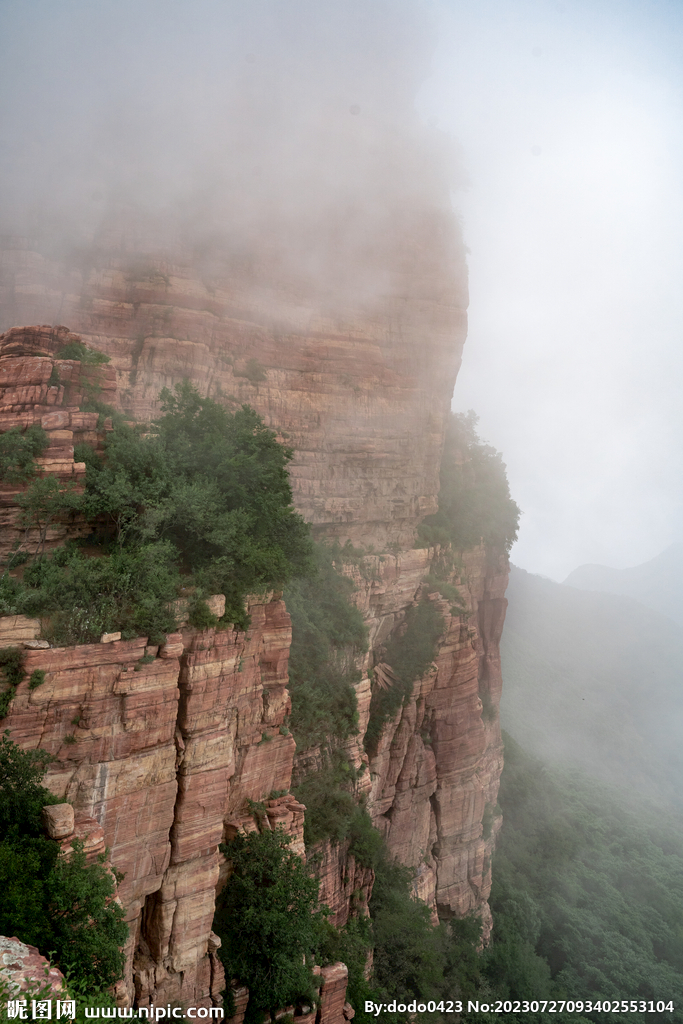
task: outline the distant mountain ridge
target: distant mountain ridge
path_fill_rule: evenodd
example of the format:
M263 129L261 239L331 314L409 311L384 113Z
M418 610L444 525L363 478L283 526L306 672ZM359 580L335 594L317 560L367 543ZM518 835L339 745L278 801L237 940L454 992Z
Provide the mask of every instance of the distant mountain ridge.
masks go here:
M528 751L548 763L572 764L609 783L638 792L654 802L682 806L683 761L683 633L671 617L667 617L626 596L582 590L512 568L507 594L509 602L501 649L504 685L501 706L501 725Z
M683 543L675 543L651 560L631 568L618 569L596 564L585 564L576 569L564 580L564 584L583 590L596 591L629 597L683 625Z

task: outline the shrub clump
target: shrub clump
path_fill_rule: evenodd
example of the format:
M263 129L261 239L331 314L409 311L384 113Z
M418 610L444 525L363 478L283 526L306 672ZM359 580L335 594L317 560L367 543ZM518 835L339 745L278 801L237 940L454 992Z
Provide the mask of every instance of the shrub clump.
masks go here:
M293 451L278 444L272 431L266 428L257 413L246 405L233 414L209 398L203 398L187 380L170 392L165 388L161 394L163 416L153 424L154 433L144 436L124 424L115 427L107 441L105 465L88 470L86 504L90 517L100 516L107 520L119 547L140 545L152 541L169 543L176 549L178 566L192 577L190 583L203 593L225 593L227 621L241 621L244 596L284 585L296 572L308 572L310 553L309 528L292 507L292 494L286 467Z
M0 682L4 683L4 688L0 695L0 718L5 718L9 705L15 694L17 687L24 677L24 650L17 647L0 648Z
M176 627L173 602L185 589L194 588L189 618L198 629L217 624L203 600L207 594L222 592L227 596L224 620L246 627L244 596L283 586L292 576L310 571L310 529L294 510L287 470L292 451L280 445L255 412L246 405L233 414L200 393L187 381L162 394L162 415L146 436L117 418L107 439L104 460L80 447L78 455L88 465L84 496L50 478L37 480L22 498L25 525L39 528L41 539L39 557L26 569L22 581L5 574L0 583L0 612L47 617L43 635L58 645L95 642L103 632L121 631L125 638L147 634L154 643ZM49 527L54 520L78 511L93 525L101 553L94 558L72 544L42 558Z
M312 971L319 942L320 928L328 909L318 907L318 882L308 874L303 863L289 848L292 838L280 828L238 835L220 848L232 867L232 873L218 899L214 928L222 939L220 955L226 969L226 977L236 977L249 988L250 996L245 1018L247 1024L263 1020L264 1013L294 1004L301 1000L312 1001L315 997L315 986Z
M111 358L104 353L87 347L80 341L72 341L63 346L55 356L56 359L71 360L77 360L88 365L97 366L108 364Z
M162 543L152 543L134 548L114 551L107 557L89 557L73 544L28 564L21 582L5 577L0 584L0 592L19 614L44 617L43 634L55 647L98 642L102 633L120 630L126 639L146 634L152 643L163 641L166 633L175 629L175 619L170 603L176 597L181 581L172 546Z
M0 934L15 935L22 941L52 953L58 966L73 977L76 983L94 989L108 986L121 977L125 960L122 950L127 934L123 909L114 901L115 891L114 879L104 866L104 858L88 866L82 843L76 842L68 859L60 855L59 844L42 835L41 810L44 805L59 802L40 784L51 756L40 750L24 751L11 741L6 731L0 742Z
M250 358L246 363L244 370L240 373L235 373L235 376L239 376L247 378L253 383L257 383L267 379L267 375L265 367L255 358Z
M476 432L477 416L471 411L466 414L451 414L446 433L441 468L438 512L426 518L418 529L418 545L451 544L455 550L464 550L478 545L482 540L486 543L509 551L517 536L520 512L519 507L511 498L502 456L492 446L482 443Z
M48 445L48 438L46 433L39 425L35 424L23 430L17 427L0 434L0 481L12 484L24 482L35 476L35 458L39 457Z
M292 619L292 639L289 664L289 687L292 699L291 727L300 750L318 744L344 740L357 731L357 713L355 692L351 684L361 678L355 667L355 658L367 649L367 633L361 613L350 600L354 584L336 569L344 553L317 543L313 552L314 570L310 577L293 579L284 592L285 603Z
M304 839L307 849L326 839L338 844L350 839L349 851L361 865L373 867L382 842L380 834L373 826L367 810L356 801L352 790L357 777L347 756L341 750L334 750L326 755L323 768L306 776L294 790L296 796L306 807L304 830Z
M31 674L29 678L29 689L34 690L43 684L45 680L46 674L45 670L36 669Z

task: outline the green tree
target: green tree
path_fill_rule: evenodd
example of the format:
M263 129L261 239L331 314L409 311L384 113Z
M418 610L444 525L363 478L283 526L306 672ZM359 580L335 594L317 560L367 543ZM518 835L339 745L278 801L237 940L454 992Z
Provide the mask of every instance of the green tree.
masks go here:
M385 857L377 865L375 882L370 906L375 944L374 959L374 982L393 997L405 1002L417 997L429 998L439 991L445 965L442 930L431 927L429 908L422 902L412 897L411 886L413 871L397 863L392 863Z
M52 934L44 948L50 948L49 941L53 942L61 965L77 977L90 980L96 986L108 986L122 976L125 960L122 948L128 933L123 909L115 900L115 879L105 866L104 859L88 865L82 843L75 843L71 856L58 858L47 879L46 908Z
M251 1022L263 1019L264 1012L281 1008L303 998L314 999L314 977L311 970L320 937L320 927L328 909L318 907L318 882L309 876L303 863L289 848L291 837L279 829L240 834L220 848L232 865L232 873L219 897L214 927L222 939L221 955L228 977L235 977L248 986L250 997L245 1020Z
M85 984L95 987L108 986L121 976L124 964L122 948L127 936L123 910L115 901L115 880L102 859L88 865L82 843L76 843L68 859L60 855L59 845L42 834L41 808L57 800L40 784L51 756L43 751L24 751L10 740L6 731L0 742L0 934L15 935L22 941L36 946L45 954L54 952L58 966Z
M427 544L449 543L459 551L478 545L482 539L489 544L509 550L516 539L520 513L519 508L511 498L502 456L492 446L482 443L476 432L477 416L471 411L466 414L451 414L446 433L441 468L438 512L424 520L418 531L419 542Z
M10 834L41 835L41 809L46 804L54 802L53 795L40 783L52 758L48 752L41 750L23 750L11 740L9 730L5 730L0 742L0 841Z
M74 514L81 510L83 502L82 497L74 484L65 484L53 475L34 480L26 492L18 497L17 502L22 509L21 524L26 530L33 528L39 529L40 543L38 554L43 554L49 528L55 521Z
M35 424L25 429L15 428L0 434L0 480L10 484L14 484L26 481L35 475L35 466L34 459L42 454L48 443L48 437L39 425Z
M112 522L119 545L165 539L175 546L185 570L193 573L193 582L205 592L225 592L230 616L240 618L244 595L284 585L293 574L310 571L310 529L292 507L292 496L286 466L293 453L280 445L255 411L246 406L232 414L210 398L203 398L187 380L172 393L165 389L161 395L163 416L153 424L154 433L145 437L122 424L115 427L107 444L104 466L89 466L86 506L91 517L102 514Z

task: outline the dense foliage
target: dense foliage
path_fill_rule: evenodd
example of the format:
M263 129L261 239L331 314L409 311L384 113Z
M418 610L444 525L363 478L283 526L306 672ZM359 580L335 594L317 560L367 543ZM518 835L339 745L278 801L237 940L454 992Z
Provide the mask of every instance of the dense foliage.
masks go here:
M376 1016L365 1011L366 999L385 1006L395 1001L406 1006L414 1002L417 1006L409 1012L412 1019L423 1021L458 1018L445 1012L446 1001L476 997L482 983L481 956L478 950L482 923L474 917L433 925L428 907L414 896L412 882L414 870L390 861L385 847L375 861L375 880L369 908L370 920L352 919L347 926L336 934L334 943L329 943L332 958L341 959L349 966L348 997L354 1007L358 1024L369 1024ZM389 1024L404 1024L406 1012L385 1012L381 1016ZM370 947L373 951L373 973L368 981L364 976L365 958ZM442 1007L430 1013L427 1007L430 1002Z
M0 611L50 617L47 634L54 643L72 644L93 641L104 631L121 631L126 636L146 634L155 641L175 626L171 600L185 592L193 596L191 614L203 624L212 624L196 605L208 594L220 592L227 595L225 621L245 625L244 596L284 585L292 575L309 572L311 547L308 527L292 507L287 463L291 456L249 406L230 413L186 382L162 393L162 416L147 435L118 420L109 435L103 461L91 450L77 453L87 464L86 492L82 497L53 478L37 479L22 498L25 525L39 528L43 541L54 518L79 510L92 523L102 547L97 558L72 546L33 561L20 581L5 574L0 582Z
M494 939L482 965L490 987L501 999L551 998L674 1001L676 1013L636 1012L609 1017L613 1021L683 1020L683 838L680 830L648 813L631 811L601 784L580 775L551 772L507 737L500 800L505 820L494 861L491 904L494 915ZM601 1015L584 1011L584 1019L600 1021ZM537 1018L527 1014L518 1018L527 1022Z
M295 795L306 807L304 834L307 849L327 838L338 844L349 839L349 851L361 865L373 867L381 847L381 836L372 825L370 817L364 805L358 803L353 792L357 777L347 756L339 748L326 752L322 768L307 775L294 789Z
M466 414L451 414L446 434L441 466L439 501L438 512L424 520L418 531L418 542L424 544L451 544L457 551L477 546L482 540L489 544L509 550L517 536L520 510L510 496L505 467L500 454L491 446L481 442L476 432L477 416L471 411Z
M27 480L35 475L35 458L41 455L47 446L48 440L46 433L39 425L35 424L23 430L18 427L0 434L0 481L10 484L16 484Z
M163 641L165 633L173 630L176 621L170 603L177 595L182 581L177 565L175 550L167 541L114 550L106 557L89 557L74 545L69 545L28 565L21 582L6 580L3 590L5 601L11 596L11 606L24 615L49 616L42 635L58 646L97 642L103 632L121 631L124 639L147 635L153 643Z
M5 733L0 742L0 934L13 935L51 955L62 970L71 974L77 983L95 988L109 985L121 976L125 960L121 948L127 936L123 910L114 900L114 879L101 862L88 865L81 845L76 844L68 859L59 856L59 844L43 836L40 816L42 807L57 800L40 784L50 756L42 751L22 751Z
M326 912L318 908L318 882L310 877L300 859L289 848L292 839L281 829L238 835L220 849L231 863L233 872L218 899L214 928L222 940L220 954L226 969L226 976L238 979L249 987L250 995L245 1021L249 1024L263 1019L264 1012L278 1009L302 1000L312 1001L316 996L312 971L320 938L320 928Z
M367 634L361 613L350 600L353 583L339 571L344 561L344 550L316 544L314 548L314 571L305 578L300 577L290 582L284 593L285 602L292 619L292 640L289 663L289 686L292 699L291 727L300 750L322 743L336 743L346 738L358 729L355 693L351 684L360 677L353 660L367 649Z
M0 717L4 717L18 685L23 679L25 674L23 665L25 654L23 649L18 647L9 647L0 649L0 695Z

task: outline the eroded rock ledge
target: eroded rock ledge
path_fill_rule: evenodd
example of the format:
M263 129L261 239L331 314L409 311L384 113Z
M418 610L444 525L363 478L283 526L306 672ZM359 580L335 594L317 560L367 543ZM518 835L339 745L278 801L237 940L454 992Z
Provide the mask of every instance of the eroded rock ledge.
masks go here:
M45 670L45 683L34 691L21 683L4 724L21 747L47 749L55 758L45 781L51 790L101 826L113 865L125 874L119 893L130 927L125 996L139 1005L175 1000L197 1005L217 1000L224 981L211 930L220 865L219 843L240 828L255 828L247 801L265 801L268 825L284 825L303 854L303 806L289 794L295 750L294 739L282 727L290 707L286 676L292 626L283 603L275 594L269 601L249 600L250 630L188 630L170 635L157 652L143 638L70 648L26 650L26 671ZM502 758L497 720L482 717L482 692L496 705L500 689L498 646L503 610L504 565L489 568L482 548L466 559L469 615L453 617L442 601L447 630L435 664L414 686L412 698L386 726L367 775L371 814L398 860L418 868L417 893L443 915L478 911L488 923L486 900L490 889L490 858L495 831L483 836L484 807L495 803ZM386 630L416 594L430 554L425 550L377 562L376 579L358 582L358 598L374 631ZM351 864L344 847L326 846L321 873L321 900L329 904L339 925L347 920L353 891L371 889L372 873ZM358 683L362 736L369 711L369 680ZM157 654L152 663L139 663L145 652ZM356 757L365 758L355 738ZM277 790L288 795L268 799Z

